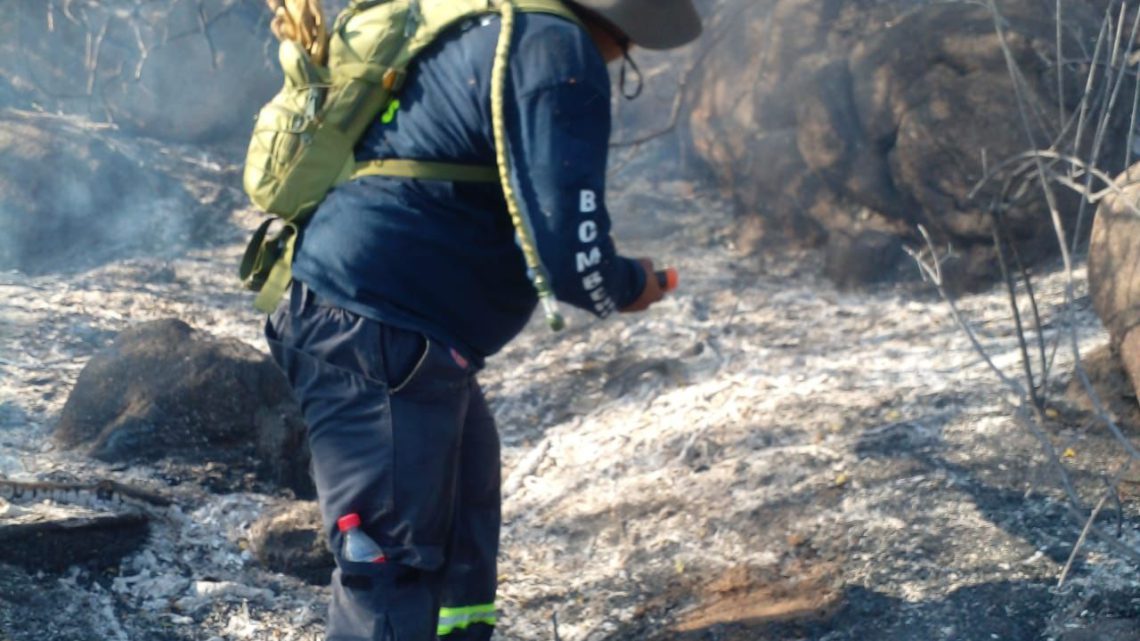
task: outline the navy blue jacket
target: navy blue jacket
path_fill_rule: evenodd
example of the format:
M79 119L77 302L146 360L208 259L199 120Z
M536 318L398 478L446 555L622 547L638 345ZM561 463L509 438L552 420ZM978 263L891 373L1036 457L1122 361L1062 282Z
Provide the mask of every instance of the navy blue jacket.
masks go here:
M331 191L306 227L297 247L293 275L333 304L385 323L420 332L454 347L477 362L499 350L525 326L537 302L498 183L460 183L367 176L346 183ZM506 105L512 179L520 203L533 228L539 253L558 298L603 317L635 300L644 286L644 272L636 262L616 255L603 195L610 124L610 83L606 67L595 45L578 25L545 13L516 15ZM415 61L400 95L394 118L377 118L356 148L357 159L402 158L495 166L490 99L493 55L500 31L497 17L468 21L441 37Z

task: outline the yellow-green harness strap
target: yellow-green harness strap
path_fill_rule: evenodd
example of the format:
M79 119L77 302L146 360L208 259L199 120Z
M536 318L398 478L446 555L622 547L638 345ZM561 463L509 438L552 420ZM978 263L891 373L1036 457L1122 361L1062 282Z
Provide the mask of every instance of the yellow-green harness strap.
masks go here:
M291 268L299 226L294 223L287 223L275 234L269 234L269 225L277 219L270 219L260 226L247 247L239 272L246 284L259 291L254 303L255 308L265 313L272 313L286 292L292 279ZM350 178L373 175L441 181L494 183L499 181L497 169L493 167L436 162L398 159L388 159L357 163ZM268 271L263 283L251 282Z
M342 178L372 175L429 180L442 180L460 182L501 183L508 209L535 288L543 305L548 323L556 332L564 326L546 271L541 262L530 223L523 215L510 181L509 144L505 126L504 99L515 11L552 13L580 25L581 21L558 0L498 0L495 4L501 16L501 31L496 49L492 74L492 120L496 151L496 167L403 159L386 159L357 163L350 173L346 170ZM260 227L249 244L240 269L242 280L256 290L262 274L266 274L254 304L261 312L272 313L291 282L291 268L296 240L304 220L289 221L277 234L268 235L270 220ZM368 67L361 72L375 73Z
M515 10L530 13L546 13L558 16L570 21L585 29L584 23L560 0L513 0ZM506 3L506 0L500 0L500 5Z
M566 325L559 309L545 269L541 262L530 221L522 214L510 177L509 140L506 130L504 98L514 19L514 0L503 0L500 4L501 20L501 31L495 54L492 72L492 93L491 98L493 131L496 150L496 158L505 201L525 259L533 285L543 306L547 321L552 330L559 331Z
M428 180L443 180L461 182L481 182L492 183L500 180L496 167L401 159L384 159L357 163L351 178L371 175Z
M271 269L254 302L254 307L260 311L267 314L272 313L284 295L292 279L291 269L296 239L298 234L298 227L292 223L285 223L284 227L274 240L280 252Z

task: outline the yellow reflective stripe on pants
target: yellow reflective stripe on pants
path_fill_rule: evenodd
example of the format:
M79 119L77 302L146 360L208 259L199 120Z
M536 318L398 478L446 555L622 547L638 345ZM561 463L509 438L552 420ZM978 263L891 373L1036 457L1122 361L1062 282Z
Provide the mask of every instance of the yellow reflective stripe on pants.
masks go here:
M477 623L493 625L498 621L494 603L456 608L441 608L439 621L437 629L437 635L442 636Z

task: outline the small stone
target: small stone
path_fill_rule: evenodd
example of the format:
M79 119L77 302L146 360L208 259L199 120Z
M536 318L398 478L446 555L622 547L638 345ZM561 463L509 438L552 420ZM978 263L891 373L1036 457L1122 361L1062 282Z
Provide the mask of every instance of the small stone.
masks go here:
M322 520L318 505L314 502L296 502L269 512L250 527L250 551L257 560L268 569L297 577L313 585L326 585L335 566L335 562L322 533Z

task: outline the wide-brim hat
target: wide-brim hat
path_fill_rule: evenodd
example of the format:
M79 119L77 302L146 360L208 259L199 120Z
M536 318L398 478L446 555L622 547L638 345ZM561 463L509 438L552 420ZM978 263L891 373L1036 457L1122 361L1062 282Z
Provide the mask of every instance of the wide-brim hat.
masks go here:
M571 0L577 4L596 13L622 31L636 45L646 49L661 50L679 47L696 39L702 31L700 18L691 0Z

